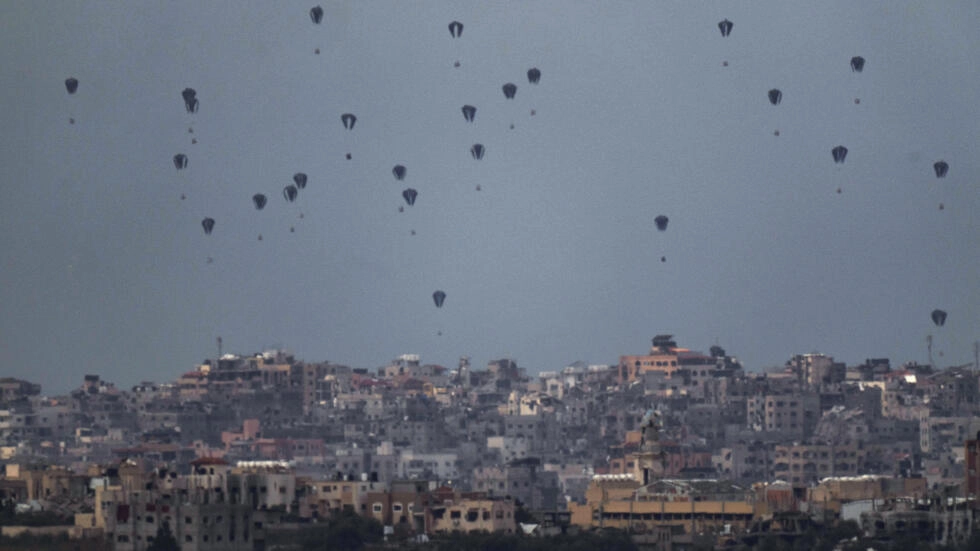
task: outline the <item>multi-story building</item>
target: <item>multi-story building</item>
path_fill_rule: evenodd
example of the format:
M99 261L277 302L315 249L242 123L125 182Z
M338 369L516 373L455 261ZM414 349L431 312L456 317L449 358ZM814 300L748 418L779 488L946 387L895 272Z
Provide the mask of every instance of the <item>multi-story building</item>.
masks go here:
M975 439L965 441L965 472L966 476L965 485L965 495L969 498L980 499L980 432L978 432Z

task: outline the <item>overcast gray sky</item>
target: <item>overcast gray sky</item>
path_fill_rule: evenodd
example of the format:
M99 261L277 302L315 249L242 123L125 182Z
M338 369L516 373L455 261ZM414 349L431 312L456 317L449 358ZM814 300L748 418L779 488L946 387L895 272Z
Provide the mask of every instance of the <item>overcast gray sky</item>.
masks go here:
M465 354L477 365L506 355L533 373L574 362L615 363L619 355L644 352L653 334L674 333L680 345L705 350L717 342L753 369L780 364L793 354L820 351L850 363L887 355L895 363L926 360L925 336L934 333L936 358L942 365L972 362L973 342L980 337L980 112L979 2L756 2L325 2L323 24L314 26L307 13L314 2L0 2L0 175L0 355L4 374L41 382L50 393L72 388L89 372L127 386L141 380L170 380L216 352L216 336L230 352L249 353L280 345L303 359L374 368L405 352L451 367ZM286 204L281 189L301 170L310 180L294 204ZM180 92L195 87L201 109L186 114ZM417 203L399 213L405 186L419 190ZM928 314L937 307L950 313L945 327L934 328ZM834 164L830 150L838 144L850 148L845 164ZM931 164L943 158L951 165L946 179L936 179ZM267 208L256 212L249 198L260 191L270 197ZM478 107L475 123L466 123L459 109L466 103ZM660 213L671 217L667 232L657 232L652 219ZM176 172L171 159L176 152L188 155L188 168ZM71 75L81 81L76 95L67 95L63 81ZM390 170L396 163L407 166L406 180L397 183ZM359 117L352 132L339 122L346 111ZM868 60L862 74L848 67L855 54ZM455 40L446 26L455 18L466 26ZM486 144L484 160L470 158L472 143ZM505 100L501 84L517 83L516 99ZM716 28L724 17L735 23L727 39ZM540 85L527 84L529 67L542 70ZM430 295L439 288L449 296L436 310ZM779 107L766 99L771 87L784 92ZM217 220L212 236L200 228L206 215Z

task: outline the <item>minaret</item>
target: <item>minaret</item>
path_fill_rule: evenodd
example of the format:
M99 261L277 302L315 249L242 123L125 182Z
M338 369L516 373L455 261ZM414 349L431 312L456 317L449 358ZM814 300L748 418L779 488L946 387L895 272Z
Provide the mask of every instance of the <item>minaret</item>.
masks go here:
M457 375L461 386L468 389L471 385L470 366L470 357L464 356L459 359Z
M660 419L660 413L649 409L644 416L641 424L642 434L640 448L637 459L638 478L645 487L664 475L664 454L659 442L661 428Z

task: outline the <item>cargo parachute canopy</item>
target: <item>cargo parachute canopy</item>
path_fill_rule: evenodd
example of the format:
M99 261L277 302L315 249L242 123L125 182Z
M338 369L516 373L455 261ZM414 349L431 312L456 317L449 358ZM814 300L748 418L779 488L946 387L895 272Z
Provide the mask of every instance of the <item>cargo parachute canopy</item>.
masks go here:
M840 164L844 163L848 153L848 149L841 145L832 148L832 155L835 163Z
M937 178L944 178L948 172L949 166L946 162L941 160L934 163L933 167Z
M204 231L206 235L210 235L214 227L215 223L214 219L209 217L203 219L201 224Z
M174 155L173 160L174 165L178 171L179 170L186 168L188 163L188 157L184 154L181 153Z
M267 202L267 198L264 194L258 193L253 195L252 199L256 210L262 210L265 206Z
M77 91L78 85L78 80L74 78L68 78L65 82L66 89L69 94L73 94Z
M300 172L294 174L293 180L297 188L301 190L306 188L307 180L307 174Z
M733 23L726 19L718 23L718 27L723 37L729 36L733 28Z
M392 172L395 178L400 181L404 179L406 175L406 167L402 165L395 165L392 170Z
M449 31L453 38L457 38L461 36L464 27L463 24L458 21L453 21L448 25Z
M414 205L416 198L418 194L416 190L412 188L408 188L403 191L402 195L407 204L410 206Z
M293 185L287 185L283 190L283 195L285 199L289 202L294 202L298 194L298 189Z
M669 219L666 215L659 215L654 219L657 229L660 231L665 231L668 225Z
M320 24L324 15L324 11L322 7L318 5L310 9L309 15L311 19L314 24Z
M434 303L437 308L441 308L447 295L443 291L437 290L432 295Z
M772 105L779 105L781 101L782 97L782 92L778 89L771 89L768 93L768 98Z
M483 158L485 151L485 147L481 144L477 143L472 146L470 150L472 157L477 160L481 160Z
M865 59L860 56L856 56L851 58L850 65L853 72L862 72L865 64Z
M534 84L538 84L541 77L541 73L539 69L535 68L532 68L527 71L527 76L529 83Z
M345 128L349 130L352 130L358 118L354 114L348 113L344 113L341 117L342 122Z
M196 91L192 88L185 88L182 92L182 97L184 101L186 110L189 113L194 113L198 111L199 103L198 99L196 97Z
M948 314L944 310L936 309L931 312L931 318L935 325L940 327L944 325Z
M477 108L471 105L464 105L461 109L465 120L468 122L473 122L476 114Z
M515 96L517 90L517 86L512 83L507 83L502 86L502 90L504 94L507 99L513 99Z

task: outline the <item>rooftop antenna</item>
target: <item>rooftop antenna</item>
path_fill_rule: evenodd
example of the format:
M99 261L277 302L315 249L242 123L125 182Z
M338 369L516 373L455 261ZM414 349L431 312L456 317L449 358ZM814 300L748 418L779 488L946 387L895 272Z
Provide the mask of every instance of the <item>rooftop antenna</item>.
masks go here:
M974 371L980 370L980 341L974 341L974 360L973 367Z
M217 342L218 356L219 360L222 356L222 346L223 342L221 336L218 336L216 340Z

